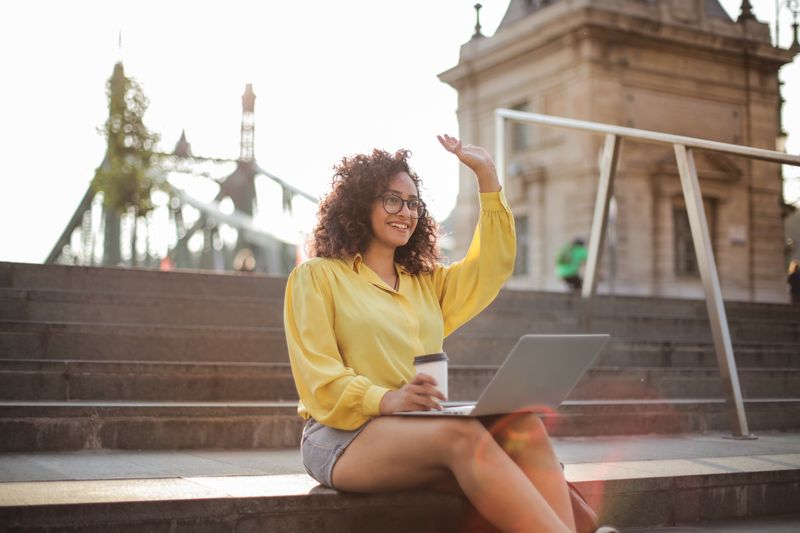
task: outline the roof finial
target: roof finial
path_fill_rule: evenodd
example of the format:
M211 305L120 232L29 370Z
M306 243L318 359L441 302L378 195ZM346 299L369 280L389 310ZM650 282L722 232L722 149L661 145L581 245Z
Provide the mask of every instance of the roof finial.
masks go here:
M172 154L184 158L192 156L191 146L186 137L185 130L182 130L180 138L176 144Z
M800 15L800 1L796 0L787 0L784 4L789 9L792 14L793 18L792 31L793 29L793 39L789 49L795 53L800 51L800 41L798 41L798 18Z
M122 33L122 29L121 26L118 30L117 56L117 62L121 62L123 57Z
M752 12L752 7L749 0L743 0L740 8L741 12L736 22L742 22L746 20L755 18Z
M478 2L474 7L476 11L476 18L475 33L473 34L473 38L478 37L483 37L483 34L481 33L480 14L480 10L483 6Z

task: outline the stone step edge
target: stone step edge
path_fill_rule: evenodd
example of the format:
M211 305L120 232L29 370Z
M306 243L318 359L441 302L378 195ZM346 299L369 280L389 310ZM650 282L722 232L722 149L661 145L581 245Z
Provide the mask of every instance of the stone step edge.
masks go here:
M215 271L200 269L192 269L184 268L167 271L163 271L157 268L145 267L113 266L56 265L50 264L4 261L0 261L0 268L7 277L7 281L14 281L14 278L25 277L27 273L22 271L27 271L31 272L38 271L52 272L60 270L65 271L72 271L71 276L89 276L93 278L99 275L109 275L113 276L126 275L148 277L158 277L162 279L177 278L203 278L207 280L220 279L237 279L286 280L288 276L282 275L275 275L260 273L245 273L229 271Z
M218 402L196 401L148 401L72 400L68 401L56 400L0 400L0 417L11 408L70 411L76 416L81 416L81 410L132 409L160 410L177 409L202 409L231 411L240 410L246 414L252 412L262 412L266 409L281 411L295 409L297 405L297 400L281 401L222 401ZM622 399L578 400L563 400L560 407L570 408L616 406L643 407L669 407L709 405L725 405L725 398L656 398ZM746 404L800 404L800 397L791 398L746 398L742 401ZM58 416L58 412L50 411L47 416ZM467 402L476 400L463 400Z
M51 329L58 329L71 328L86 329L94 333L101 329L127 329L131 330L140 329L149 329L169 332L173 331L192 332L196 330L235 333L239 332L244 333L277 333L284 334L284 326L234 326L228 325L224 326L195 324L162 324L119 322L56 321L37 321L0 319L0 334L9 332L1 328L5 326L21 326L26 327L35 333L46 332Z
M147 329L167 333L192 333L199 330L206 333L227 334L237 333L242 334L251 333L265 335L278 335L283 338L285 331L283 326L224 326L193 324L194 325L140 323L43 321L9 320L0 319L0 335L5 334L17 335L21 333L33 335L59 333L67 328L78 329L71 334L80 334L89 332L93 334L107 334L107 330L121 329L134 331ZM628 336L612 336L608 346L619 348L659 348L670 347L678 349L706 349L715 347L712 339L700 338L673 339L667 340ZM445 344L450 340L466 341L471 339L475 340L516 341L521 336L516 334L501 334L485 332L470 332L468 333L455 333L445 340ZM766 348L797 348L797 341L765 341L751 340L733 341L734 350L756 350ZM565 333L553 332L551 333L533 333L537 335L561 335ZM23 329L6 330L4 326Z
M108 291L89 291L66 289L44 288L18 288L0 287L0 302L21 300L30 303L70 303L85 304L98 302L84 302L88 299L108 300L105 303L166 301L177 303L183 301L195 301L213 303L223 302L255 304L279 303L283 305L283 297L275 296L220 296L196 294L144 292L130 293L123 293Z
M157 408L184 407L277 408L296 407L297 401L193 401L145 401L73 400L69 401L51 400L36 401L32 400L0 400L0 408L19 407L74 408L132 407ZM565 407L576 406L611 405L661 405L666 406L700 404L724 404L726 399L720 398L646 398L644 399L601 399L565 400L560 405ZM744 399L744 403L795 403L800 402L800 397L790 397L788 398L756 398ZM467 402L477 400L463 400Z
M201 327L219 329L237 329L243 327L232 325L219 325L211 326L200 324L158 324L127 322L101 322L88 320L33 320L0 318L0 325L15 326L27 325L36 327L57 326L79 326L102 327L119 326L142 327L174 328L176 329ZM454 333L455 336L477 338L517 338L522 334L512 333L500 333L481 330L475 331L465 330L464 333ZM624 336L614 335L611 340L623 340L631 342L657 342L665 344L682 344L689 341L682 339L674 340L670 337L669 339L651 339L646 336ZM265 325L259 326L246 326L252 329L283 329L283 326ZM556 331L551 333L530 333L538 335L562 335L566 333ZM753 320L742 320L742 322L750 324ZM796 326L796 322L786 322L792 326ZM774 320L769 322L774 325Z
M313 508L317 512L344 508L354 511L358 508L421 503L440 505L442 509L460 511L466 508L463 498L424 491L374 495L346 494L322 487L304 473L279 475L229 476L195 476L143 479L20 482L0 483L0 519L7 525L35 525L68 524L79 516L85 526L96 520L117 522L183 518L197 519L222 514L242 514L264 512L299 512ZM640 462L566 464L566 475L605 518L618 525L659 525L674 521L703 520L706 510L701 506L685 505L689 497L698 500L698 491L709 493L730 490L739 495L751 487L756 494L766 488L782 485L785 493L783 499L789 501L798 491L800 468L775 468L775 458L786 459L786 454L772 455L696 459L705 463L721 461L719 471L699 473L682 464L685 460L649 461L651 468L659 474L637 472L630 464ZM659 499L661 504L659 516L651 517L629 500ZM725 511L725 518L749 516L747 506L734 505ZM785 504L772 506L772 514L782 514L792 511ZM738 461L746 466L732 473L728 468ZM773 468L753 468L753 462L759 460ZM631 476L619 475L625 470L634 472ZM800 454L790 454L795 461L800 461ZM166 512L163 503L172 503ZM122 509L136 510L128 514ZM119 518L128 515L136 518Z
M174 367L183 369L194 366L202 368L227 367L241 369L264 368L271 368L290 369L290 362L260 361L184 361L128 359L112 360L84 359L75 358L55 359L20 358L0 359L0 366L31 365L46 367L88 366L105 367L130 366L143 366ZM500 365L450 365L454 367L475 366L496 369ZM778 370L790 370L790 368L778 368Z
M0 261L0 272L9 276L9 282L13 276L14 271L44 271L71 270L73 276L124 275L169 278L191 278L204 277L208 280L221 279L255 279L266 282L273 281L286 283L287 275L271 275L260 273L244 274L232 272L218 272L199 269L179 269L167 272L154 268L62 265L47 265L39 263ZM705 310L704 300L697 298L684 298L672 296L646 296L631 294L610 294L602 293L596 295L596 299L620 302L632 302L639 303L654 300L674 305L696 305ZM553 291L504 288L500 294L507 298L532 297L557 299L568 303L582 302L582 299L563 291ZM793 310L789 303L765 302L754 302L736 299L725 299L725 306L744 306L761 307L767 309L782 309ZM8 288L27 288L29 287L8 286ZM50 288L37 286L29 288L42 288L46 290ZM26 273L18 272L23 278ZM121 295L126 291L119 291Z
M221 296L150 293L122 293L106 291L91 292L66 289L44 289L34 288L28 289L0 287L0 302L21 300L31 303L69 303L83 305L95 304L98 302L86 302L90 299L100 299L105 304L114 304L122 302L137 303L157 301L167 301L177 304L184 301L203 303L216 303L220 301L256 305L283 304L283 298L279 296L266 297ZM707 323L709 319L707 315L690 315L655 313L638 313L632 314L621 311L605 311L601 310L593 314L593 319L604 320L624 320L633 319L698 321ZM791 317L778 319L743 316L728 316L729 323L748 322L746 323L783 324L793 325L797 322ZM518 310L508 310L501 307L495 309L490 307L486 311L486 315L519 315ZM544 314L558 315L561 313L531 308L531 314L537 316ZM33 299L27 296L33 294Z
M148 501L163 501L164 491L151 491L152 487L161 484L176 491L168 499L187 499L197 497L195 485L201 485L214 492L211 497L256 497L308 495L311 489L315 488L314 493L336 494L338 491L322 487L307 474L268 474L270 475L174 476L135 478L0 482L0 507ZM620 489L640 491L669 486L689 488L709 486L712 478L717 486L738 484L737 477L750 476L770 477L773 473L782 473L800 481L800 453L754 455L623 461L565 463L565 477L583 490L597 490L596 484L614 482ZM87 484L90 490L61 491L57 488L77 484ZM130 487L134 490L105 490L104 487L115 488L120 486ZM788 466L786 460L793 460L798 466ZM184 480L192 484L178 483L174 480Z
M0 372L12 370L2 367L12 367L16 365L28 365L58 369L73 366L95 367L99 369L108 368L130 366L157 367L161 369L173 367L185 370L191 367L196 367L201 369L218 368L243 369L282 369L291 370L290 362L221 361L171 361L157 360L153 361L132 359L122 360L60 359L9 358L0 360ZM718 372L717 367L701 366L672 366L668 367L652 366L591 366L587 371L599 373L613 373L622 371L639 372L661 371L668 372L677 372L694 371L706 373ZM449 365L449 369L462 372L475 371L495 372L500 368L501 364L465 364L458 363ZM737 366L737 370L756 373L783 372L796 373L800 372L800 368L794 367L757 367Z

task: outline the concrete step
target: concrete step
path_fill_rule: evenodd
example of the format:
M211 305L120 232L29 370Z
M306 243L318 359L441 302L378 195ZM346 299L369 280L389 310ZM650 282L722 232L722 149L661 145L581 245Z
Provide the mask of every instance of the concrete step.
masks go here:
M270 297L259 298L203 297L138 293L127 294L73 291L5 289L0 288L0 320L43 322L78 322L132 324L282 327L283 304L282 299ZM592 326L593 331L608 332L617 337L625 337L649 331L663 339L711 341L711 330L706 317L685 317L653 315L649 313L636 314L598 310ZM508 310L494 305L461 329L463 334L477 334L496 331L501 325L505 332L516 335L541 332L551 333L556 332L570 333L580 330L579 316L550 309ZM790 342L800 341L800 320L751 318L730 318L729 327L733 340L745 342L768 338L773 341Z
M631 366L696 367L718 367L714 344L710 343L671 341L657 341L638 339L619 339L601 353L596 363L599 366ZM800 346L794 343L773 343L763 341L751 343L733 343L733 350L739 368L800 368Z
M297 396L289 363L168 363L133 361L72 361L0 360L0 400L62 401L85 400L114 401L271 401L296 400ZM589 369L569 397L574 400L595 399L700 398L723 398L723 391L718 368L629 368L599 367ZM800 395L800 368L778 369L739 368L739 378L745 398L790 398ZM488 365L451 365L449 380L450 398L457 401L477 399L498 368Z
M181 363L134 361L76 361L0 360L0 400L69 401L75 400L130 401L269 401L297 400L297 396L289 363Z
M661 367L645 368L596 367L588 369L568 397L569 400L597 400L678 399L685 398L718 399L725 398L719 368L665 368ZM778 369L738 368L738 374L743 396L748 399L771 398L800 398L800 369ZM495 367L457 367L450 375L454 393L459 395L452 400L474 400L489 382L495 371Z
M288 358L283 327L183 326L50 322L0 321L0 359L91 360L121 361L125 360L199 362L285 362ZM713 345L709 342L623 338L614 337L600 355L597 365L606 366L713 366L717 365ZM455 364L500 364L518 339L518 335L502 331L474 334L458 331L445 340L444 347ZM736 343L733 349L741 367L779 368L800 368L800 343L763 341L759 343Z
M99 449L179 449L202 448L277 448L298 445L301 421L296 412L296 402L6 402L0 402L0 451L29 451Z
M678 523L672 526L661 526L626 528L624 533L797 533L800 529L800 515L794 513L756 518L740 518L736 519Z
M0 454L0 523L16 531L255 531L413 531L470 532L478 530L465 501L460 497L417 491L375 495L353 495L322 488L304 474L296 451L200 450L189 452L83 452ZM651 436L625 438L553 439L554 449L565 465L565 476L575 483L599 513L603 523L612 523L626 530L714 520L769 522L795 511L800 492L800 444L797 434L763 434L758 440L727 440L720 434L667 437Z
M648 338L622 337L613 337L595 361L598 366L634 367L651 366L673 366L704 367L717 365L714 344L710 341L664 340ZM473 334L459 330L445 340L443 347L455 364L500 364L519 339L519 335L502 331ZM738 365L742 367L777 368L800 368L800 345L792 342L772 342L766 340L759 342L738 342L733 344L734 352Z
M14 483L7 487L19 492L0 502L0 523L7 524L7 531L38 533L93 533L149 531L179 532L210 531L245 533L260 531L279 533L343 533L379 531L383 533L494 533L479 519L463 497L425 491L366 495L343 493L321 487L307 476L300 474L276 476L209 477L197 476L180 479L72 482ZM601 483L615 492L609 496L610 510L601 514L602 523L618 525L624 533L795 533L800 530L800 518L796 509L798 469L787 473L735 474L725 479L702 476L684 476L676 483L666 475L645 480L615 480ZM590 490L594 483L574 483L583 492ZM700 507L692 498L708 504Z
M302 421L296 414L296 402L44 402L0 401L0 452L27 451L101 449L274 448L298 445ZM556 412L547 412L542 416L552 436L575 436L669 434L723 430L729 427L727 412L723 400L707 399L681 400L581 400L564 402ZM746 400L745 404L751 431L800 429L800 398Z
M626 528L624 533L751 533L755 532L762 533L797 533L800 529L800 515L793 513L755 518L746 518L693 522L679 522L674 525Z
M176 326L82 323L53 323L0 321L0 359L47 359L116 360L216 362L279 362L289 361L283 327Z
M272 298L229 298L144 294L126 294L71 291L0 289L0 320L35 322L70 322L108 324L147 324L163 326L175 325L261 327L282 327L283 300ZM647 315L627 316L613 315L596 317L592 330L609 332L616 337L626 337L648 331L661 339L711 342L711 330L706 318L664 317ZM578 318L567 314L536 310L526 313L490 310L481 314L458 332L465 335L492 333L501 328L507 335L520 335L526 333L571 333L579 330ZM773 342L800 342L800 321L782 320L731 319L729 325L733 340L743 342L769 339Z
M166 272L140 268L67 266L0 262L0 287L18 289L43 289L128 294L165 294L189 296L244 298L283 298L286 282L286 276L270 276L252 273L215 272L186 270Z
M282 326L283 300L275 297L249 298L217 297L150 293L134 293L128 294L58 290L0 289L0 320L43 322L78 322L132 324L276 327ZM624 338L647 330L667 339L699 339L710 341L711 331L707 317L660 315L602 308L597 310L592 329ZM544 332L574 332L580 329L579 316L574 313L537 308L515 309L494 305L462 328L462 332L469 334L495 331L500 327L509 334ZM733 340L748 341L768 338L774 341L794 342L800 340L800 320L746 317L740 318L730 317L729 327Z
M647 314L598 312L592 319L590 330L594 332L604 332L616 337L627 337L648 334L654 339L712 341L712 330L707 317L678 317ZM570 315L560 312L502 312L492 309L487 309L459 330L465 334L477 334L494 332L501 328L506 333L518 336L527 333L575 333L583 330L579 315ZM773 320L749 317L728 318L728 328L733 342L752 342L768 340L775 342L800 342L800 320Z
M127 294L73 291L0 289L0 320L39 322L56 322L63 321L89 323L229 326L259 327L266 326L280 327L283 323L283 300L269 297L258 298L210 297L187 295L168 295L141 293Z
M596 296L592 310L595 315L637 315L641 314L677 318L708 318L708 312L705 300L661 297L627 296L613 296L600 294ZM578 296L565 293L503 289L489 308L497 312L523 313L530 310L578 316L588 309L587 301ZM753 318L771 320L800 320L800 309L790 304L735 301L726 300L724 304L728 319Z
M167 272L145 269L66 266L0 262L0 288L39 289L130 294L153 294L231 298L269 298L283 300L286 278L258 274L218 273L190 270ZM656 297L598 295L594 307L596 312L623 315L649 314L662 316L708 318L704 300ZM546 292L503 289L490 309L518 312L534 310L577 315L584 307L585 302L578 296L559 292ZM800 308L786 304L725 301L726 311L730 319L745 318L800 321Z

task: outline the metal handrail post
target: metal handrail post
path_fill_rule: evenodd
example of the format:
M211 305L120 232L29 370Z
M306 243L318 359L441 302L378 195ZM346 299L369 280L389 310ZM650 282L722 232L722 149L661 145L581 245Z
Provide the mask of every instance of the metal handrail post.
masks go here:
M600 175L590 236L584 283L582 287L582 297L589 300L589 306L596 293L598 269L602 258L602 252L606 233L609 207L611 198L613 194L613 184L616 171L621 141L616 135L606 134L601 163Z
M601 177L591 231L589 255L587 259L587 281L582 290L582 297L587 300L585 317L591 313L591 303L596 292L597 276L606 228L608 209L617 162L619 145L623 138L672 145L675 151L682 186L689 216L691 231L698 260L716 352L734 436L738 438L751 438L745 414L740 386L715 262L701 195L692 149L701 149L778 163L800 166L800 156L764 149L665 133L499 108L495 112L495 154L498 165L498 176L503 184L505 176L505 119L606 134L606 141L601 164Z
M717 360L723 382L729 418L735 437L746 438L750 436L728 325L705 212L692 150L675 143L674 148L694 245L704 289Z
M501 188L505 183L505 172L506 168L505 159L505 118L499 113L495 113L495 150L496 170Z

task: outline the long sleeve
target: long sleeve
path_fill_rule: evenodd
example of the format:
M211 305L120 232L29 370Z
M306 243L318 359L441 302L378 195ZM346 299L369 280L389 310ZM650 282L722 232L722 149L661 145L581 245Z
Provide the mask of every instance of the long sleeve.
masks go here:
M320 423L341 429L354 429L361 426L372 417L380 414L379 407L382 397L390 389L376 385L368 377L356 375L355 371L345 365L339 350L334 328L334 309L332 292L323 272L319 271L321 263L316 263L317 271L307 262L295 269L290 276L287 284L284 309L284 323L291 366L301 402L300 412L306 412Z
M446 337L476 315L493 301L502 286L513 272L516 252L516 239L513 215L507 205L502 191L490 193L480 193L480 212L479 221L465 258L447 267L439 267L434 273L433 281L440 302L444 324L444 333Z

